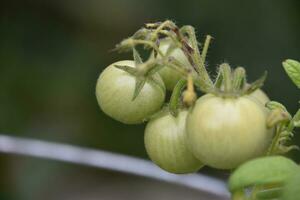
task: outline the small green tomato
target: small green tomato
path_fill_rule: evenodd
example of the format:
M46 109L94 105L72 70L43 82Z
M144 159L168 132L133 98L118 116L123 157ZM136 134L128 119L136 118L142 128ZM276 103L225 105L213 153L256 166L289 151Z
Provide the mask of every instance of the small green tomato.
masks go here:
M164 82L167 89L171 91L179 80L184 76L177 71L169 67L165 66L159 72ZM190 66L190 64L187 57L185 55L183 51L179 48L176 48L169 54L183 64L187 66ZM171 42L169 39L166 39L161 41L159 48L163 54L165 54L170 46Z
M142 123L144 119L148 117L153 114L160 109L164 101L165 97L165 91L164 84L159 75L155 74L153 77L162 87L161 87L156 83L147 80L145 84L140 92L136 98L132 100L135 89L135 77L132 75L118 68L114 67L114 65L126 65L131 67L135 67L134 61L128 60L124 60L112 64L105 69L101 74L97 82L96 89L96 96L99 104L102 110L108 115L114 119L126 124L135 124Z
M145 132L145 147L148 154L152 161L160 167L165 170L169 172L178 174L187 173L191 173L196 171L200 169L203 165L199 160L195 158L191 152L188 149L186 142L186 131L185 127L186 121L187 111L180 111L177 117L173 117L171 114L166 114L152 120L147 124Z
M197 158L206 164L212 167L222 169L231 169L252 158L262 155L267 149L272 137L272 130L267 129L266 123L267 113L262 104L252 97L246 95L236 98L224 97L220 97L210 94L208 94L203 96L196 101L195 105L187 117L187 130L188 140L191 150Z

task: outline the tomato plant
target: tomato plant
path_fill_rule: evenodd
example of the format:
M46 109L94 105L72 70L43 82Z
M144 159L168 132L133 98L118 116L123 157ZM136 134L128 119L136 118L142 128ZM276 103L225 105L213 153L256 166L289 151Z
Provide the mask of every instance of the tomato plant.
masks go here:
M277 198L279 194L287 194L285 198L289 198L290 191L296 191L285 183L298 166L286 157L278 156L298 147L290 144L294 129L300 126L300 110L293 117L283 105L275 101L271 101L267 95L261 88L265 81L267 73L252 83L247 82L245 67L232 68L227 62L219 66L214 80L206 69L206 57L212 36L207 35L200 49L194 27L187 25L180 27L170 20L162 22L148 23L128 38L123 40L116 46L116 50L123 51L133 50L133 61L121 61L110 65L103 71L98 80L96 88L96 96L102 110L108 115L115 119L128 124L147 122L144 139L146 151L153 162L166 171L174 173L188 173L195 172L204 165L220 169L237 169L230 179L229 185L233 195L233 199L258 199ZM300 62L290 59L283 62L284 68L296 86L300 89ZM144 62L136 48L138 46L143 46L150 56ZM166 88L172 92L170 100L165 103L165 92ZM245 192L246 187L251 187L249 193ZM295 185L295 180L290 180L291 185ZM199 97L200 92L205 94Z

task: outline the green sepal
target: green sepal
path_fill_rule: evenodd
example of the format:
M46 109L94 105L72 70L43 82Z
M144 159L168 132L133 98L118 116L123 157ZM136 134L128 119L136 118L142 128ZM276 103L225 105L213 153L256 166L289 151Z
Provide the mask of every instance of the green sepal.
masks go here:
M286 72L295 85L300 89L300 62L296 61L297 60L288 59L282 63L283 66Z
M123 65L115 65L113 66L124 71L134 76L136 76L138 73L137 69L129 66Z
M274 101L270 101L266 103L266 107L271 110L278 109L280 109L286 112L288 112L285 106L282 104L278 102Z
M165 92L165 89L166 91L164 84L163 86L163 82L162 85L160 81L155 79L155 76L148 76L147 79L150 83L152 83L156 85L160 88L163 93Z
M132 101L134 101L141 91L144 86L146 82L146 78L138 76L136 76L135 81L135 88L134 93L132 99Z
M277 125L281 123L285 123L290 121L291 117L288 113L281 109L277 108L277 109L270 110L272 111L268 114L267 119L267 127L270 128L275 127Z
M244 68L242 67L238 67L234 70L233 75L233 87L235 91L239 91L244 88L244 87L246 83L246 72Z
M233 193L236 191L241 190L248 187L270 185L282 185L287 179L293 175L298 168L298 165L292 160L282 156L269 156L267 157L263 157L252 160L247 162L243 164L235 170L232 174L229 179L229 190Z
M137 50L134 48L133 49L133 58L136 66L137 65L144 63L143 62L141 57Z
M175 86L173 90L173 92L170 99L169 108L171 114L176 117L178 113L180 102L180 100L181 94L183 90L186 85L187 81L186 79L180 79Z
M221 88L223 84L223 76L221 71L220 68L219 68L217 76L214 83L214 87L218 89L222 89Z
M147 71L146 76L152 76L158 72L158 71L164 67L163 65L155 63L153 63L153 66Z
M246 92L246 94L250 94L259 88L261 88L263 85L267 77L267 71L265 71L263 75L258 79L252 83L250 85L247 89Z
M146 38L151 32L151 31L145 28L142 28L138 30L133 34L132 38L137 39L146 39Z
M124 52L128 51L134 47L135 46L134 44L134 40L131 38L127 38L123 40L118 44L117 44L113 50L120 52Z
M282 145L281 144L275 149L274 154L284 154L289 152L293 150L299 150L299 147L296 145L292 145L288 146Z

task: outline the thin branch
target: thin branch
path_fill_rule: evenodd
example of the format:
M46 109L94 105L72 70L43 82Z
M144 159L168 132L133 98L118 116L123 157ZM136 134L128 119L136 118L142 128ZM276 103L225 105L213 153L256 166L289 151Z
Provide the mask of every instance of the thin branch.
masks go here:
M229 193L227 190L226 185L223 181L200 174L180 175L176 175L165 172L153 164L149 161L128 156L109 152L75 146L67 144L62 144L53 142L49 142L33 139L24 139L0 134L0 152L11 154L15 154L35 157L83 165L102 169L111 170L134 175L145 177L189 187L225 198L229 199Z

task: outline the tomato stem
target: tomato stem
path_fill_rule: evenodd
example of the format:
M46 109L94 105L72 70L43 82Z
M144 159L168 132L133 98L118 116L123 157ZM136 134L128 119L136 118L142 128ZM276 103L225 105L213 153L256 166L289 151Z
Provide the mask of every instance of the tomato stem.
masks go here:
M200 77L201 78L205 81L207 86L213 87L213 84L211 79L206 69L205 65L205 61L202 57L199 51L198 44L198 42L196 38L195 29L191 26L184 26L181 28L181 32L186 34L188 35L192 46L194 51L192 52L188 52L187 50L183 49L186 54L191 57L191 58L194 63L190 63L196 65L195 67ZM204 52L203 56L206 57L207 51L209 44L211 38L208 35L208 39L206 41L206 47L204 48Z
M204 43L204 47L203 47L201 55L203 63L205 63L206 59L207 52L210 44L210 42L212 38L210 35L207 35Z

